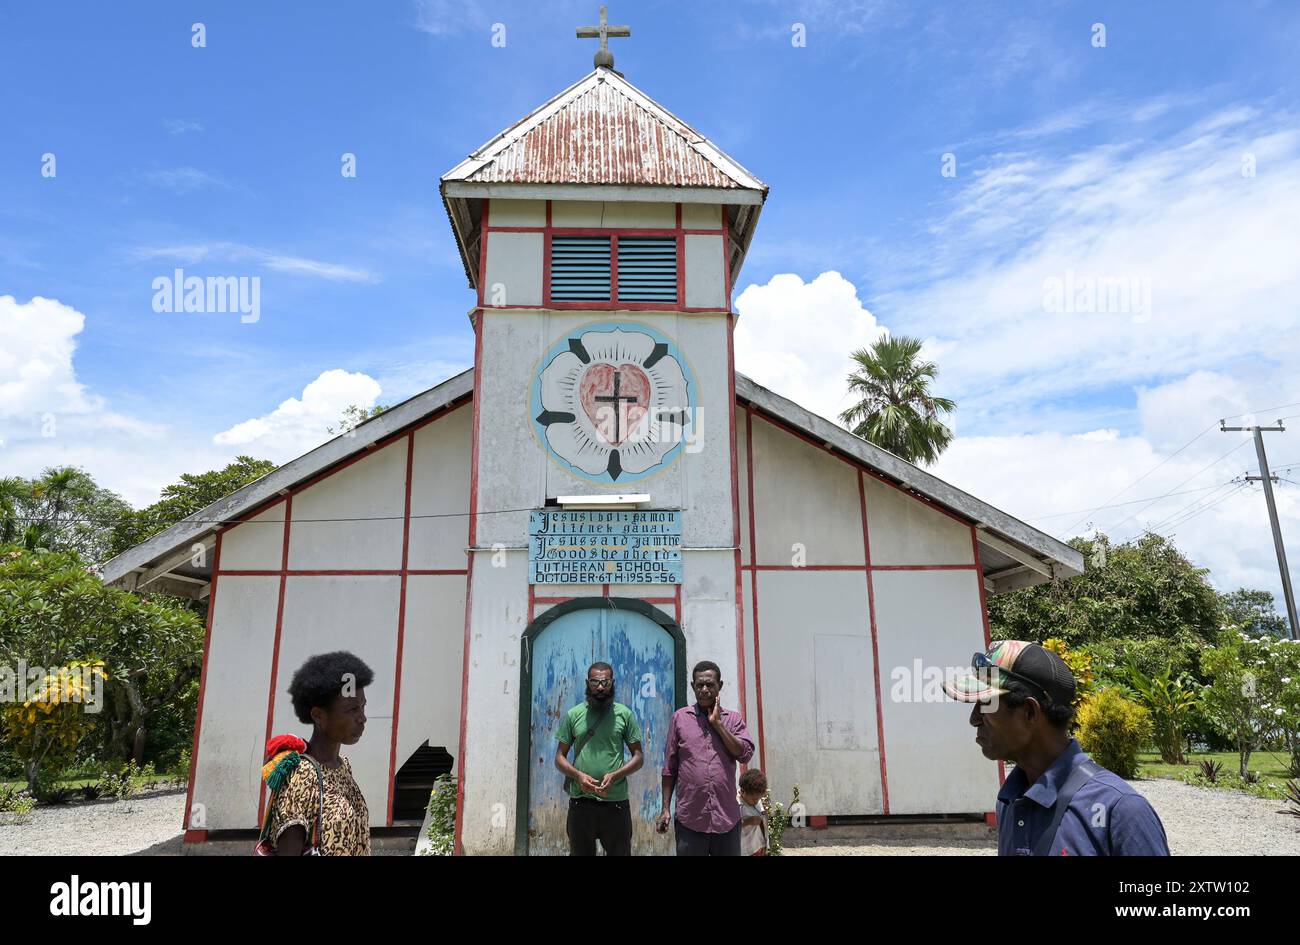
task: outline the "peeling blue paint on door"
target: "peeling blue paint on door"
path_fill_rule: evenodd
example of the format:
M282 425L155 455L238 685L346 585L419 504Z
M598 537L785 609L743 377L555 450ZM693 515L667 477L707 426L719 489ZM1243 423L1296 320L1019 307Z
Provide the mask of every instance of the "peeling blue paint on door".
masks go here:
M558 725L567 711L585 698L585 671L591 663L602 660L613 665L617 701L630 707L642 728L645 765L628 779L633 825L633 855L670 855L671 833L662 836L653 831L660 800L660 779L667 729L676 705L674 639L665 629L643 614L628 610L601 607L579 610L560 616L535 638L531 647L531 704L528 833L530 855L567 855L569 849L566 830L568 800L563 789L563 777L554 766Z

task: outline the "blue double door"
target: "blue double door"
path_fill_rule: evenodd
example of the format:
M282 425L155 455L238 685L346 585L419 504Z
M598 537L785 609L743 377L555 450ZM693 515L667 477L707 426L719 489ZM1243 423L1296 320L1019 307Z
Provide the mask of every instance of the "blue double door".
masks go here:
M660 777L669 722L685 693L678 663L683 656L681 630L647 604L602 597L558 606L559 616L543 614L526 635L523 654L528 703L521 715L521 743L527 743L527 771L520 773L520 788L527 787L527 833L516 845L531 855L567 855L569 848L566 830L568 798L563 789L563 777L554 766L558 728L567 711L585 699L586 668L601 660L614 667L615 700L631 708L642 730L645 764L627 780L633 828L633 855L670 855L672 834L660 835L653 830L661 799Z

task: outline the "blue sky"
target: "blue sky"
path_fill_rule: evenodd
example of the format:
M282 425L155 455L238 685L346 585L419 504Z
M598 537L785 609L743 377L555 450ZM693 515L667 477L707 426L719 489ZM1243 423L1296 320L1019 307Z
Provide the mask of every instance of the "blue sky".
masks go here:
M935 470L991 501L1053 532L1075 520L1059 513L1101 505L1222 415L1300 401L1293 374L1299 158L1294 50L1300 47L1300 5L1268 2L865 2L613 3L609 20L632 25L633 38L611 40L620 71L767 182L772 191L738 287L740 369L829 415L838 409L846 338L865 345L883 329L922 337L942 370L939 391L959 400L958 443ZM325 435L314 409L331 410L341 397L395 403L471 363L470 295L437 192L437 178L478 145L589 71L595 42L574 39L574 26L595 22L597 3L327 2L223 3L11 4L0 10L0 290L0 342L2 472L32 474L50 463L74 462L140 505L181 472L207 468L241 451L285 461ZM1260 495L1244 488L1177 533L1223 583L1277 584ZM261 317L153 312L151 280L180 265L188 275L260 275ZM1148 285L1151 311L1083 315L1044 311L1044 281L1069 274ZM1161 495L1233 444L1208 433L1116 501ZM1099 512L1087 521L1126 533L1179 512L1186 495L1123 523L1139 505ZM1246 470L1246 447L1185 488L1220 486ZM1279 461L1300 460L1284 433L1269 443ZM1300 537L1300 507L1283 497L1291 534ZM356 178L339 174L342 154L356 154ZM192 47L192 23L205 24L206 47ZM40 436L46 414L59 418L56 436ZM955 155L956 177L940 174L944 153ZM45 153L55 154L57 176L41 176ZM792 25L802 23L808 45L792 46ZM495 23L505 24L505 47L491 45ZM1094 46L1094 23L1105 25L1105 47Z

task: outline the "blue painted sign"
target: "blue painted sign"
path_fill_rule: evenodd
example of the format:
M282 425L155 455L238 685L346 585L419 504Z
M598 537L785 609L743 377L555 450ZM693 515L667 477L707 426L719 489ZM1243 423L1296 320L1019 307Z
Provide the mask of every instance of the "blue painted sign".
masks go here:
M682 579L681 522L679 510L535 510L530 513L529 530L530 584L680 584Z

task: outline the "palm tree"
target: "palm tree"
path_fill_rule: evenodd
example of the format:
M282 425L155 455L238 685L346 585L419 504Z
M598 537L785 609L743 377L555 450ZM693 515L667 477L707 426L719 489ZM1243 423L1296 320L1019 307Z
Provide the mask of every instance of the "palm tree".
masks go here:
M24 510L24 501L32 499L31 485L24 479L16 477L0 478L0 544L15 542L22 530L20 523Z
M939 372L934 362L918 360L923 342L914 338L885 336L876 341L870 349L861 349L851 354L858 367L848 377L849 392L858 399L853 406L841 413L840 418L852 432L910 462L932 464L953 440L952 430L939 419L940 413L952 413L956 406L953 400L932 396L929 385Z

